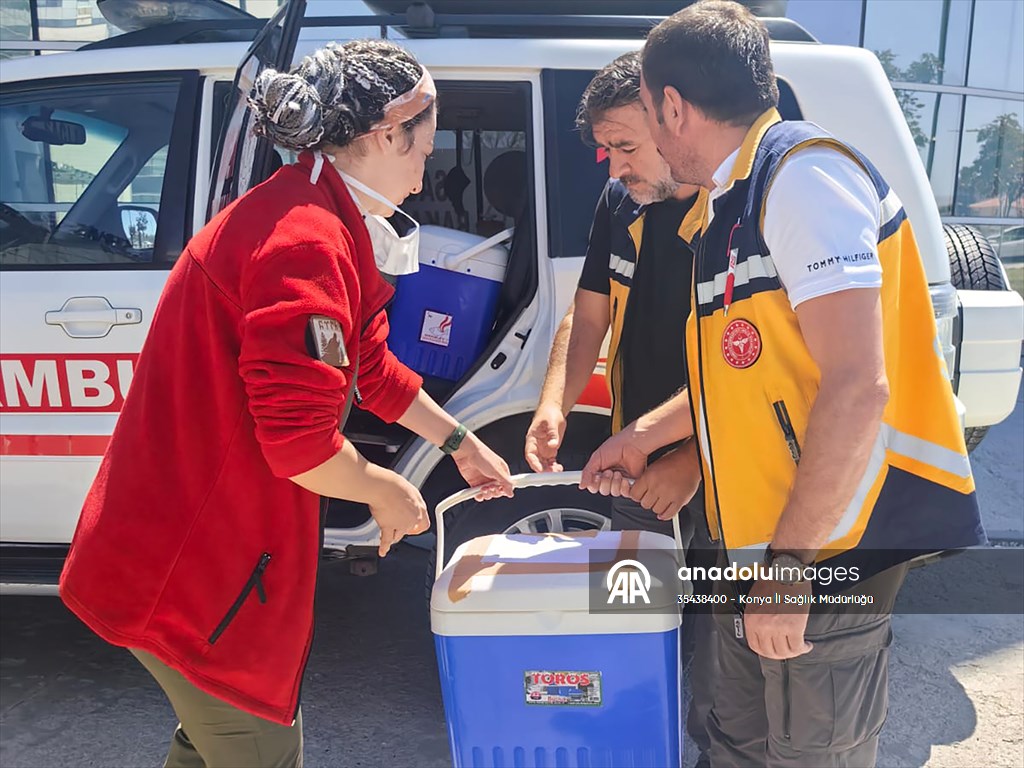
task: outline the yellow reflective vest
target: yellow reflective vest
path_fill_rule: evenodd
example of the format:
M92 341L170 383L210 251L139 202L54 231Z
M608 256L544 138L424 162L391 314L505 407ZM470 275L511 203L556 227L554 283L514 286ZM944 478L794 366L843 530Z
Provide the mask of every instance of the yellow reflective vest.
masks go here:
M763 548L771 540L793 485L810 413L819 389L820 373L805 344L795 314L761 234L765 197L777 170L789 155L811 145L832 147L857 161L872 179L882 204L877 252L881 262L884 348L890 398L868 463L852 499L821 554L864 565L866 575L921 554L974 545L984 541L972 473L948 375L939 346L927 279L909 221L898 198L868 160L812 123L781 121L776 110L769 110L751 127L739 152L727 192L715 200L714 220L708 226L706 204L702 210L704 225L696 240L693 309L687 325L687 359L692 407L703 464L708 522L713 536L723 538L728 550ZM730 250L735 258L729 310L725 311L726 284L730 268Z
M625 426L622 405L623 377L620 349L623 331L626 326L630 295L642 245L647 206L637 204L629 196L626 187L617 180L612 180L606 190L608 210L610 216L609 239L609 297L610 336L605 377L612 403L612 434L617 433ZM689 243L699 232L703 208L702 202L707 196L706 190L701 190L697 199L681 221L678 233L684 243Z

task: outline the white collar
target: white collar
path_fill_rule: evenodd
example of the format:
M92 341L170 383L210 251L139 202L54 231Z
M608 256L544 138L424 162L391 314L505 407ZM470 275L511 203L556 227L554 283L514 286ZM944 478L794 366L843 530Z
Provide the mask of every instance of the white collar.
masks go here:
M714 173L712 179L715 185L712 194L719 193L728 185L735 162L739 154L741 147L738 147L725 159Z

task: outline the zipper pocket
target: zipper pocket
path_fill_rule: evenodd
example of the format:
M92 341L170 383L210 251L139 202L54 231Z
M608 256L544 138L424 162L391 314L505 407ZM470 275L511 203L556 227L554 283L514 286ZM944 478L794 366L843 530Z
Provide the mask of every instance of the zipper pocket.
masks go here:
M783 705L783 734L786 741L791 740L791 732L790 691L790 670L788 664L788 660L781 660L781 676Z
M791 456L796 464L799 464L801 456L801 449L786 406L784 400L777 400L772 404L778 422L782 430L784 436Z
M268 600L262 580L262 576L271 558L269 553L264 552L238 596L208 639L209 644L214 645L233 620L250 593L255 589L261 604L265 604Z

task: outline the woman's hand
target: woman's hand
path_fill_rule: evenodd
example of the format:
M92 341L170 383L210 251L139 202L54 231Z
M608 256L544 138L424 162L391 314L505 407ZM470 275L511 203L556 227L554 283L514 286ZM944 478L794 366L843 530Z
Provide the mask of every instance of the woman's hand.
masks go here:
M470 487L484 486L475 497L478 502L503 496L510 497L514 494L509 468L506 462L489 448L472 433L467 433L460 448L451 455L460 472Z
M387 472L390 477L379 483L368 506L381 531L381 538L378 552L380 557L385 557L392 545L396 544L406 535L414 535L425 532L430 526L426 505L418 489L395 472Z

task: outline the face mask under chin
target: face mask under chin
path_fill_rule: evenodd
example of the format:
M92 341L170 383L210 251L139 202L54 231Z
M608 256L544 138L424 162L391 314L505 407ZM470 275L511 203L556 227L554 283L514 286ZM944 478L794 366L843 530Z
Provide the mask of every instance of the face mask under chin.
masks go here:
M372 246L377 268L385 276L395 277L417 272L419 265L419 245L420 227L419 223L382 195L364 183L344 172L338 170L339 175L350 186L382 204L395 213L405 218L412 225L405 235L399 236L386 218L378 214L369 213L360 202L357 196L353 195L353 199L362 213ZM311 177L311 182L316 183L315 179Z
M412 223L405 236L399 236L388 220L381 215L364 213L364 219L371 242L378 270L384 275L394 277L417 272L419 265L419 224L406 214L396 207L395 211Z

